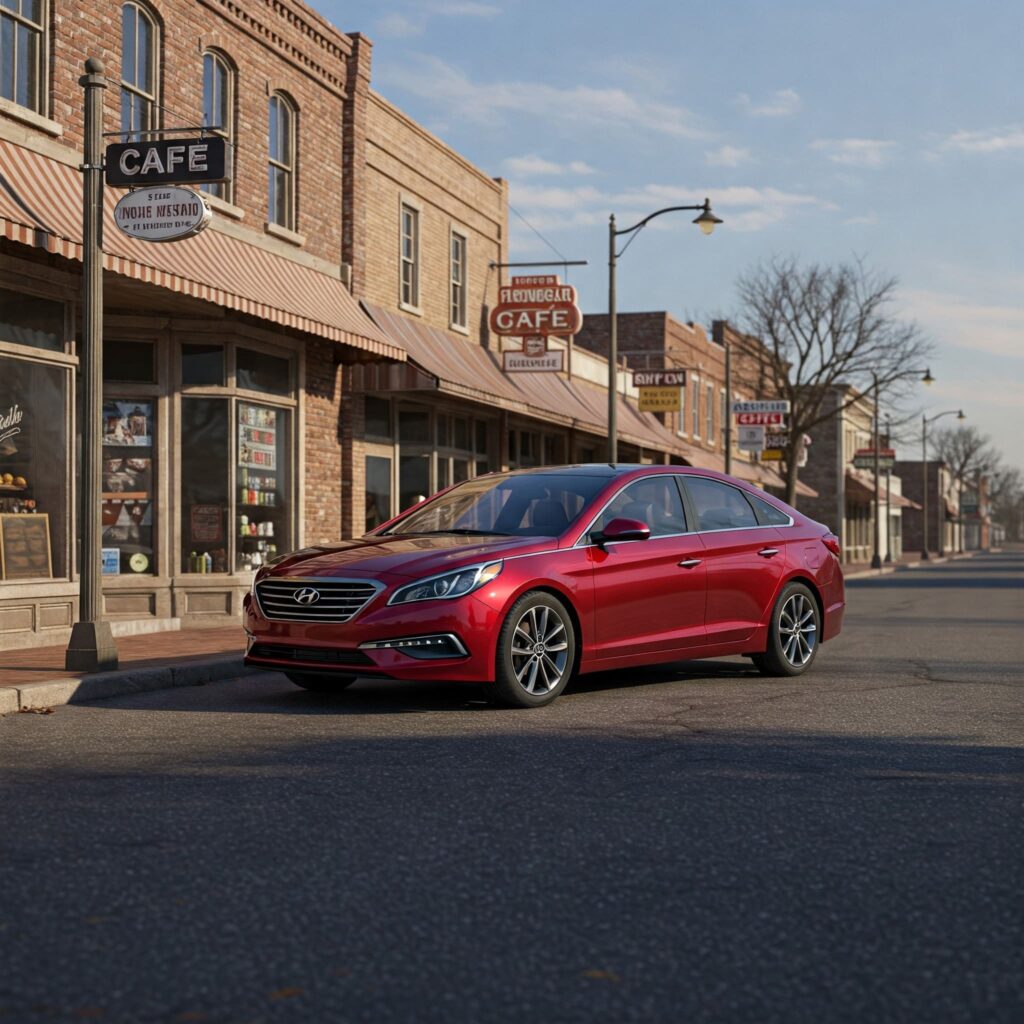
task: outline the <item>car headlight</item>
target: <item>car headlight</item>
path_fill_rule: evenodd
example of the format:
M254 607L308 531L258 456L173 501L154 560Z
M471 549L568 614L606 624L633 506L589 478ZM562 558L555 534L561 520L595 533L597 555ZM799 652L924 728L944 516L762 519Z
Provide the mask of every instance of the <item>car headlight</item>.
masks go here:
M501 561L471 566L449 573L428 578L399 588L388 601L389 605L408 603L429 600L443 600L457 598L470 593L494 579L501 571L503 565Z

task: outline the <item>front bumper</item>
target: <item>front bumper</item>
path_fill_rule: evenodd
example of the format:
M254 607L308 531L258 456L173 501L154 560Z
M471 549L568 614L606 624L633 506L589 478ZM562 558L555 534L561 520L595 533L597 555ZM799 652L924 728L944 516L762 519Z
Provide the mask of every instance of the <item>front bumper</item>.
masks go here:
M488 682L493 680L496 637L501 620L500 609L493 605L483 590L457 599L388 606L386 601L393 588L389 587L375 597L353 620L345 623L282 621L267 618L251 593L243 600L243 622L248 637L245 664L284 671L329 672L393 678L403 680ZM454 638L446 647L426 645L410 646L378 646L412 638L433 638L443 636Z

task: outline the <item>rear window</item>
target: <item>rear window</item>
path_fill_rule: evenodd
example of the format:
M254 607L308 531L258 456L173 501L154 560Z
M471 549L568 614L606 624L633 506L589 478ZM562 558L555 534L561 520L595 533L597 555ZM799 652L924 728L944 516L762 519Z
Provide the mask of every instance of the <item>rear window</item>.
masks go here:
M697 529L703 531L748 528L760 525L746 496L739 489L712 479L694 476L687 476L682 479L695 508L698 520Z
M791 524L791 517L768 502L754 495L747 493L746 498L751 502L762 525L779 526L786 526Z

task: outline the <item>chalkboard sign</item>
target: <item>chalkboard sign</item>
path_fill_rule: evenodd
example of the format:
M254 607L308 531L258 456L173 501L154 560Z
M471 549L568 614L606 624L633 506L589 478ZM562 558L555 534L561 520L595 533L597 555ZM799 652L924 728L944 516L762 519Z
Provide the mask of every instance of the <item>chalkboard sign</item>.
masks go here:
M0 579L8 580L23 579L52 578L52 565L48 514L1 514L0 519Z

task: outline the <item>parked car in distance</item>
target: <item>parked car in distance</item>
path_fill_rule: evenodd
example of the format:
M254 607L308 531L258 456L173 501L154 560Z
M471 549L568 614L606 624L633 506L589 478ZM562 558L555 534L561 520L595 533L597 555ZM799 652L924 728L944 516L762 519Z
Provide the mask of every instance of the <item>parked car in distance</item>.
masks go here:
M752 486L714 471L683 467L597 464L527 470L481 476L442 491L357 540L296 551L259 570L244 604L248 664L280 670L298 685L315 690L338 691L360 676L478 683L495 702L518 707L535 707L554 701L575 674L737 654L750 657L764 675L799 676L812 667L822 643L839 634L845 605L838 541L827 528Z

